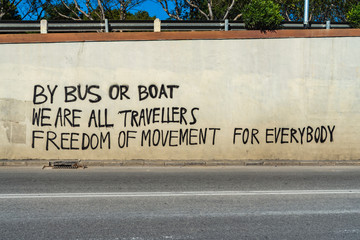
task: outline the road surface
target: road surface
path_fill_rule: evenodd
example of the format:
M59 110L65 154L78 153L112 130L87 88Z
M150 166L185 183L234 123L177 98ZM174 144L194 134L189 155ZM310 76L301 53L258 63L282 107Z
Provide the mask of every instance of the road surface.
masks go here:
M0 239L127 239L131 240L156 239L360 239L360 167L258 167L247 167L131 168L93 168L73 170L60 170L33 168L0 168Z

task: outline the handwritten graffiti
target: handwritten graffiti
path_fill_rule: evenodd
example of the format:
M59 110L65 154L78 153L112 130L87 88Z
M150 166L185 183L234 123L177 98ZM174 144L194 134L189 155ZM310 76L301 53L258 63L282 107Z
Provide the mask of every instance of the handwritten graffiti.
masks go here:
M59 150L85 150L90 149L94 150L100 148L98 149L103 149L104 146L108 149L112 148L111 147L110 142L110 132L104 133L100 132L99 134L94 133L92 134L72 132L66 132L59 134L53 131L46 131L33 130L32 133L32 148L35 148L35 142L39 140L44 140L45 144L45 148L47 151L52 148Z
M142 131L141 138L141 146L149 145L149 147L154 146L164 146L175 147L183 145L195 145L206 144L210 137L211 140L211 144L215 146L216 132L221 128L206 128L202 129L202 128L198 129L190 128L191 129L168 130L161 130L157 129L153 130Z
M154 147L170 147L206 145L214 146L219 143L219 139L228 139L227 143L235 146L249 144L253 145L268 144L296 144L329 143L334 142L335 132L335 125L296 127L250 128L234 127L232 133L223 133L220 127L197 126L201 121L201 109L196 106L171 106L171 102L182 102L173 100L179 97L180 86L161 84L139 85L135 86L135 91L131 91L132 87L125 84L114 84L103 90L99 85L71 85L67 86L51 85L42 85L38 84L33 87L33 109L31 122L34 128L31 135L32 140L31 148L42 148L48 151L53 150L90 150L103 149L107 150L115 148L121 149L136 146L145 148ZM131 101L139 104L120 104ZM167 101L167 105L163 106L163 101ZM104 102L113 104L104 106ZM139 109L133 106L145 106ZM151 103L149 108L147 101ZM74 104L74 108L69 107Z
M199 108L192 108L190 112L184 107L163 107L159 108L149 108L139 110L141 111L131 110L123 110L118 112L119 115L123 116L122 121L125 128L128 121L132 127L146 126L157 123L176 123L183 124L188 125L186 124L194 125L197 121L195 116L195 112L199 110ZM191 117L188 116L191 115Z
M300 128L269 128L265 129L265 144L280 144L299 143L301 144L314 142L317 143L325 143L326 141L333 142L334 138L335 125L331 126L327 126L311 127L311 126ZM257 129L239 128L235 128L233 135L233 144L239 143L239 141L243 144L249 144L247 143L256 144L261 144L258 138L259 130Z
M306 142L309 143L314 141L316 143L320 142L323 143L327 141L328 137L330 142L333 142L333 138L335 126L322 126L314 128L310 126L306 127L300 128L280 128L266 129L266 143L279 143L283 144L290 143L300 143L302 144Z

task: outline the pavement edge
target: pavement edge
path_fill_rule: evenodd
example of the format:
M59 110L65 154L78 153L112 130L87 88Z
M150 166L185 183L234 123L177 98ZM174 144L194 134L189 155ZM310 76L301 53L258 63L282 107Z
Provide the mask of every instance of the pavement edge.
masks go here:
M143 167L195 167L204 166L202 167L211 166L211 167L218 166L360 166L360 160L149 160L135 159L133 160L82 160L81 163L88 167L126 167L130 166ZM12 167L41 166L48 165L50 161L56 161L56 159L39 160L29 159L18 160L2 159L0 161L0 167ZM68 161L74 161L74 159L68 159ZM66 159L61 161L67 161Z

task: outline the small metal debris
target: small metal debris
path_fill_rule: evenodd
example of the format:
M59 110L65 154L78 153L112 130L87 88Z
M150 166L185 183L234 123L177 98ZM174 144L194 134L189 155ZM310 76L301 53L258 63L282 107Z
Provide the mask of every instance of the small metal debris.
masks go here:
M42 169L47 168L45 167L50 167L54 169L74 169L81 168L85 169L87 167L79 162L81 162L81 160L79 161L55 161L49 162L49 165L44 165Z

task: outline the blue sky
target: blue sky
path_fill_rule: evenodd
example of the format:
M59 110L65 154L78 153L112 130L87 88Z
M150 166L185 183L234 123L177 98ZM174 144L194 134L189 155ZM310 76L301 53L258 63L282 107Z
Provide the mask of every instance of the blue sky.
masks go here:
M144 10L148 12L150 16L155 16L161 20L165 20L169 18L169 17L162 8L161 5L156 2L152 0L146 0L145 2L132 11L132 12L136 12L139 10Z
M132 10L130 12L134 13L140 10L144 10L148 12L150 16L155 16L161 20L167 20L169 17L162 8L160 4L155 0L145 0L143 3ZM30 18L28 17L23 20L34 20ZM22 8L21 4L18 8Z

